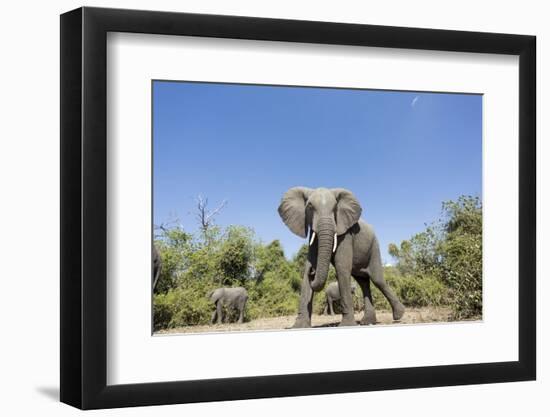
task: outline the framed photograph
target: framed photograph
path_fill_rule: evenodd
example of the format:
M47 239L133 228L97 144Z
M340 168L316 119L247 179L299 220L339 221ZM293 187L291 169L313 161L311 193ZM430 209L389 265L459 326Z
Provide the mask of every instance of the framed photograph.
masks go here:
M536 378L536 249L535 40L534 36L85 7L61 15L61 401L82 409L151 405L532 380Z

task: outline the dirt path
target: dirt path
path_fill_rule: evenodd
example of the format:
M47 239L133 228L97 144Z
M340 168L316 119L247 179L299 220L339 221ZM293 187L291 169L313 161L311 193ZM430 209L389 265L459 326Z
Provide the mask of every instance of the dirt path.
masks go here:
M209 325L189 326L159 331L155 334L194 333L214 332L237 331L270 330L278 330L290 328L294 324L295 315L269 318L262 318L241 324L231 323L219 325ZM448 322L450 315L450 309L446 308L435 308L428 307L424 308L408 309L403 318L398 322L394 322L392 318L391 311L377 311L377 315L378 325L403 324L429 323L436 322ZM332 327L338 325L341 319L341 315L314 315L312 317L312 326L317 328L322 327ZM358 322L361 318L363 313L361 312L354 315Z

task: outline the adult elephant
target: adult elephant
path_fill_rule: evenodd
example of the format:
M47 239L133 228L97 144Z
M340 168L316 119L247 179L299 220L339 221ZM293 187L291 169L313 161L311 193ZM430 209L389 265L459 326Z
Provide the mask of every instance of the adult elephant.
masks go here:
M327 279L330 263L334 265L341 295L342 319L340 326L357 325L354 319L351 289L351 275L355 278L363 292L365 309L361 324L376 324L376 317L370 289L370 280L376 285L388 300L392 308L394 320L399 320L404 314L404 307L384 279L379 244L372 227L360 219L362 208L353 193L348 190L340 188L335 189L295 187L285 192L278 210L283 221L292 232L304 238L309 235L309 248L301 288L299 311L294 327L298 328L311 327L311 321L313 293L322 290Z
M153 244L152 251L152 288L154 292L154 290L157 284L160 274L162 267L162 261L160 255L160 254L157 249Z
M323 313L326 314L334 315L334 302L339 302L341 298L340 290L339 289L338 282L332 282L325 288L326 304ZM355 294L357 286L355 282L351 282L350 286L352 295L352 306L353 304L353 297Z
M243 323L246 304L248 298L248 294L246 289L242 287L226 288L222 287L214 290L209 293L210 301L215 304L215 309L212 315L211 322L214 323L221 324L223 320L223 310L224 306L228 310L235 310L239 312L238 323Z

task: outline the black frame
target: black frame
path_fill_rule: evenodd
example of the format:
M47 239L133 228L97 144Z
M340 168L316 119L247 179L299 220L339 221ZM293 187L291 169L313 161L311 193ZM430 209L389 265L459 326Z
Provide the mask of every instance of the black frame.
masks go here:
M536 376L536 38L531 36L273 19L244 17L95 8L85 7L63 14L61 18L61 372L61 401L83 409L105 408L351 392L533 380ZM509 362L267 376L106 386L106 245L107 241L106 104L106 36L109 31L157 34L400 48L519 55L519 361Z

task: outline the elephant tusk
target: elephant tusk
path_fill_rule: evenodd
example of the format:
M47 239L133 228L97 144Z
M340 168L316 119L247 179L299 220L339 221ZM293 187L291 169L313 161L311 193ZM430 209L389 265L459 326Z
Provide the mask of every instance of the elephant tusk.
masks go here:
M315 232L312 232L311 238L309 243L310 247L313 243L315 238Z
M332 252L334 253L336 249L337 245L337 233L335 233L334 238L333 250Z

